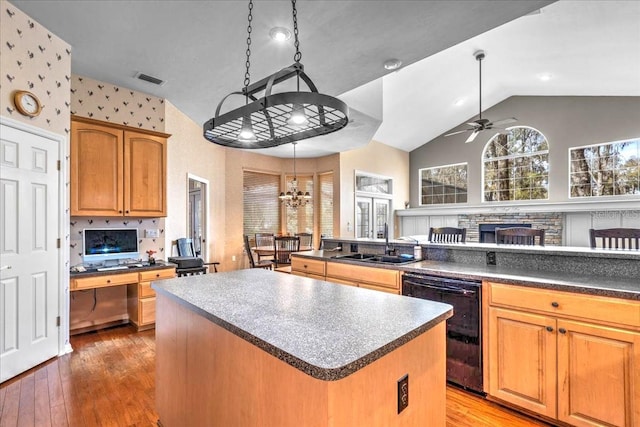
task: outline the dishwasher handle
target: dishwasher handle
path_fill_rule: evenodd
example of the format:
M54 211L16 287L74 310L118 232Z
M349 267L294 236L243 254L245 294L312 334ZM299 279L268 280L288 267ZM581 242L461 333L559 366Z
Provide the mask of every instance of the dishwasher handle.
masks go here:
M465 296L474 296L476 293L476 291L456 287L442 286L436 286L423 283L419 283L409 280L405 280L404 284L431 289L436 291L462 295Z

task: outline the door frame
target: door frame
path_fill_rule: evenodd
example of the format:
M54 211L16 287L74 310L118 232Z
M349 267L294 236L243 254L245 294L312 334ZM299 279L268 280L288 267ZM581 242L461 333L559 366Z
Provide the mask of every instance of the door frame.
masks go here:
M209 242L209 209L210 197L209 193L210 189L210 183L208 179L199 176L191 173L187 173L186 190L186 218L187 224L190 220L189 203L189 181L192 180L200 182L204 186L204 190L202 193L203 201L202 199L203 214L201 218L204 240L204 244L201 245L201 257L205 262L209 262L208 256L209 252L208 248ZM187 230L185 228L185 236Z
M69 178L68 164L69 160L68 155L69 150L67 137L8 117L0 116L0 124L50 140L58 144L58 162L59 166L58 181L58 234L60 242L60 247L58 251L58 314L60 318L60 325L58 329L58 357L73 351L69 341L70 287L70 204L68 188Z

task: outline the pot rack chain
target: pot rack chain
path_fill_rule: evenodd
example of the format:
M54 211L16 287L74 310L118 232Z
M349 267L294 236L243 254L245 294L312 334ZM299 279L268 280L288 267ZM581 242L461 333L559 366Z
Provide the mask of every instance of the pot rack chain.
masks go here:
M245 63L246 67L244 82L245 92L247 92L247 89L250 84L250 62L251 48L252 18L253 20L252 14L253 4L253 0L250 0L248 7L249 10L248 15L247 38L246 61ZM247 96L247 103L248 101L248 94Z
M294 36L295 40L294 44L296 51L294 55L294 62L299 63L301 59L301 53L299 49L299 38L298 36L299 32L298 28L297 17L296 0L292 0L292 10L293 22Z

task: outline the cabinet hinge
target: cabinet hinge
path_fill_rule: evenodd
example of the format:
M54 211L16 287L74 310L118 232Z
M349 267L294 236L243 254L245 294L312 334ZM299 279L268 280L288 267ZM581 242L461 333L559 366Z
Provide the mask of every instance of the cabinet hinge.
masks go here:
M61 324L61 320L60 316L57 316L56 319L56 325L58 328Z
M57 160L57 170L60 171L61 169L61 161L59 160Z
M61 240L59 237L57 240L57 248L61 248Z

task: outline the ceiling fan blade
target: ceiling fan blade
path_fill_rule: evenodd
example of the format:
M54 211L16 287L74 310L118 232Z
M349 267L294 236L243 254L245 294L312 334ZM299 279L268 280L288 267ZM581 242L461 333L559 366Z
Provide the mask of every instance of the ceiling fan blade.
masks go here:
M492 123L493 128L494 127L497 126L500 126L512 123L517 122L517 119L512 117L511 118L507 118L496 121Z
M466 129L458 131L457 131L443 135L446 137L459 134L462 133L470 131L472 129Z
M476 122L468 122L465 124L467 124L474 127L475 128L481 127L482 125Z
M465 143L469 143L473 141L476 138L480 131L479 129L475 130L474 131L468 138L465 142Z

